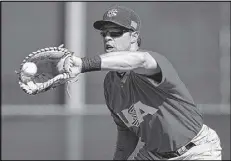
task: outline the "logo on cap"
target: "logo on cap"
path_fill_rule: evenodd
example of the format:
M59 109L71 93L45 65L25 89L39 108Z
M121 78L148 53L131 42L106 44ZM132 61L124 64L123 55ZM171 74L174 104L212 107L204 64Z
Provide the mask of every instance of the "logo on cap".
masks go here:
M116 16L118 11L116 10L118 9L112 9L108 11L107 16L110 17Z

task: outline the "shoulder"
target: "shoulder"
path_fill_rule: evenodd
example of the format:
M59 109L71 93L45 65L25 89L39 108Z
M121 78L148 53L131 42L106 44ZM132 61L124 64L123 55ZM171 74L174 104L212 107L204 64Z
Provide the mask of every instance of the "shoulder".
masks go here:
M166 58L164 57L160 54L159 53L148 50L138 50L143 53L143 59L144 57L143 61L144 59L142 66L142 67L134 69L133 71L136 73L146 75L152 75L160 72L160 69L161 65L159 64L163 64L163 63ZM166 64L165 62L164 64Z
M156 72L152 74L144 74L136 73L136 74L138 77L143 79L146 78L153 80L159 85L166 81L166 78L169 83L169 81L171 82L176 80L177 82L178 78L178 74L170 61L163 55L157 52L155 52L147 50L142 50L140 51L147 52L155 61L157 66L158 72Z
M138 51L147 53L154 57L154 56L166 58L164 55L158 52L144 49L139 49Z
M147 65L153 67L151 66L155 66L157 68L159 64L159 63L163 63L164 62L165 64L169 62L165 56L157 52L149 50L140 49L139 51L145 53L145 58Z
M151 56L156 60L161 59L166 59L167 61L167 58L163 55L160 53L154 51L148 50L139 50L146 53L147 53Z
M153 58L154 58L159 68L167 68L165 67L170 68L168 67L173 68L174 68L172 65L172 64L165 55L161 54L160 53L148 50L142 50L142 51L147 53Z

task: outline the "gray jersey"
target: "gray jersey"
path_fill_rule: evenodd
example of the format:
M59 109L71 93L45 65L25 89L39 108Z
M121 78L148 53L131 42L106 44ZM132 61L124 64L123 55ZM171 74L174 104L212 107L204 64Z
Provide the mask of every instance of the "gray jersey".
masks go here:
M134 71L126 72L125 76L120 77L117 72L112 71L107 73L104 82L104 87L106 103L119 129L127 128L136 134L145 144L145 148L150 151L164 152L176 150L191 140L200 130L203 124L201 113L195 104L190 94L184 84L179 78L177 73L169 61L163 56L157 53L148 51L156 60L162 72L151 76L147 76L135 73Z

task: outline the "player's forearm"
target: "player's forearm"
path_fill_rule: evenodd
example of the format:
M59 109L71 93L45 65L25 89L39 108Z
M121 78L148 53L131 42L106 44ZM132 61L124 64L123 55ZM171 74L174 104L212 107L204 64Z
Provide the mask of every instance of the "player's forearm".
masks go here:
M143 52L136 52L123 51L119 52L113 52L100 55L101 61L101 70L108 70L123 71L132 70L137 68L144 67L145 63L145 53Z
M136 147L139 139L138 138L135 134L130 131L118 131L117 142L116 147L116 151L115 151L113 160L127 160L131 154L132 154Z
M140 52L136 51L136 52L125 51L122 51L118 52L113 52L100 55L92 57L87 57L81 58L73 56L72 58L73 70L76 69L76 72L73 73L82 73L96 71L105 71L103 70L112 71L126 71L133 70L138 72L142 74L153 74L156 72L158 72L157 63L155 60L149 53L145 52Z

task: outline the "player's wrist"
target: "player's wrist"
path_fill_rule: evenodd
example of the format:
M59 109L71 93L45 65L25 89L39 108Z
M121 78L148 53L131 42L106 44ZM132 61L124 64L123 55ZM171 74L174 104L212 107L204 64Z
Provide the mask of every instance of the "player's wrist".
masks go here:
M89 72L94 71L100 71L101 69L101 57L99 56L96 56L92 57L85 57L81 58L82 62L81 69L81 73Z

